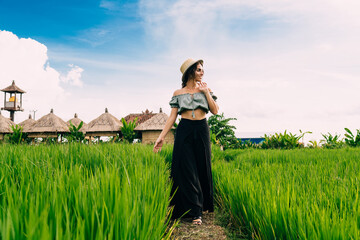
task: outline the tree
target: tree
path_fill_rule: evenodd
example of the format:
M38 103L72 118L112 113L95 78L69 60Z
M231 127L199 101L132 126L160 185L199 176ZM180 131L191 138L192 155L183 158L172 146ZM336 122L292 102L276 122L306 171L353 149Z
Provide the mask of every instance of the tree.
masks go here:
M345 135L346 139L345 137L345 143L350 146L352 147L356 147L360 146L360 130L358 129L356 129L357 132L355 136L348 128L345 128L345 130L347 133Z
M238 120L235 118L226 118L224 117L224 113L220 114L222 115L214 115L210 117L209 116L208 122L210 130L210 137L212 142L219 145L223 147L224 151L225 149L234 148L240 148L241 146L241 141L236 138L234 130L236 127L229 124L230 120Z
M136 117L133 121L129 121L129 123L128 124L124 118L121 119L123 126L121 129L121 130L123 137L127 142L132 143L134 140L136 136L136 134L134 130L136 126L137 119Z
M305 146L300 141L304 136L306 134L311 133L310 131L304 132L303 133L300 129L300 133L299 135L293 134L289 132L289 134L285 129L284 133L276 133L272 135L264 135L264 141L260 144L261 148L266 149L287 149L302 148Z
M81 129L83 125L83 121L81 121L79 125L77 127L71 123L71 120L70 123L69 129L70 133L67 136L68 143L69 142L82 142L85 138L84 133L81 131L79 130Z
M23 127L19 125L15 124L17 125L11 126L12 132L12 133L8 135L8 139L7 139L9 143L14 144L19 144L25 141L27 137L27 134L23 133Z

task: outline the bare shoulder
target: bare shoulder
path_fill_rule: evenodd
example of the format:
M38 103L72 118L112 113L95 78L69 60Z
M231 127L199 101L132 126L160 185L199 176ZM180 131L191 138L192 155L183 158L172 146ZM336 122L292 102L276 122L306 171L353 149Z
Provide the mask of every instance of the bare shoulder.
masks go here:
M183 89L180 89L176 90L173 94L173 96L177 96L178 95L183 94L184 89L183 91Z

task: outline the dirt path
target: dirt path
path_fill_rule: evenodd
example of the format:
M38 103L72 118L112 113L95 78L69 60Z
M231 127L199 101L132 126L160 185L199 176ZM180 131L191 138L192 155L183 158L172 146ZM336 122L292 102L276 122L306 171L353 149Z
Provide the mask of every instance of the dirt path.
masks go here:
M188 220L186 219L182 220L174 231L172 235L173 239L177 239L181 240L184 239L199 240L197 239L206 240L221 240L226 239L226 235L224 230L222 227L215 224L215 217L214 213L204 213L202 219L202 225L199 226L193 225L190 219Z

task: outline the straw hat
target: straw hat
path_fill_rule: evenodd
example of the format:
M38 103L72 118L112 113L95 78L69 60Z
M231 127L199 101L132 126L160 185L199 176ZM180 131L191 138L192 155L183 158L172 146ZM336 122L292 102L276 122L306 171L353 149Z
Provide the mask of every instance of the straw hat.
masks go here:
M195 60L190 58L188 59L181 65L180 70L183 75L182 78L183 79L187 70L193 65L198 62L200 62L203 66L203 60L199 59L201 60Z

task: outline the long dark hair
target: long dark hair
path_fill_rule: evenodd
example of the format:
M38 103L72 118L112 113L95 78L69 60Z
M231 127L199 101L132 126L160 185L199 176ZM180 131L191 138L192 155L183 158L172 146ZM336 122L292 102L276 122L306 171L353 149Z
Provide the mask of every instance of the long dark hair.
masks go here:
M186 85L189 79L191 79L195 78L195 72L199 63L202 65L202 63L203 62L199 61L195 63L188 68L185 73L183 78L182 79L182 87L183 89Z

